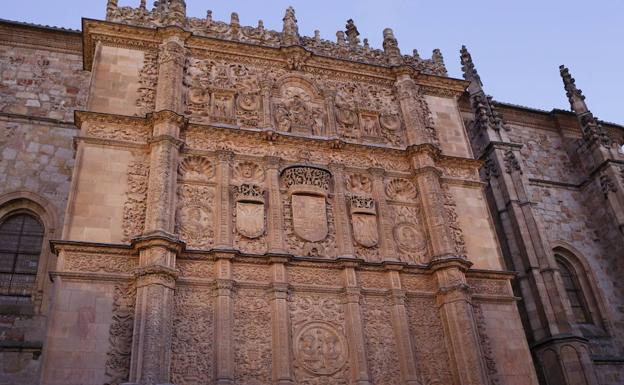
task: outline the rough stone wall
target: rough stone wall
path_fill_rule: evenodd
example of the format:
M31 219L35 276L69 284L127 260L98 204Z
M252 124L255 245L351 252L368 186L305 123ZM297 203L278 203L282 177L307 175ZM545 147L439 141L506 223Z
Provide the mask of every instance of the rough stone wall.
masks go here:
M60 237L74 164L73 137L78 133L72 123L74 110L85 108L88 88L89 73L82 70L82 60L79 34L0 23L0 196L6 201L11 197L37 197L44 210L55 220L54 229L46 228L47 235L43 242ZM46 271L36 279L43 296L38 293L32 298L39 298L28 306L17 308L3 308L0 318L0 345L4 346L0 354L0 384L38 384L42 359L41 350L46 334L51 285ZM53 269L55 259L45 244L39 263Z

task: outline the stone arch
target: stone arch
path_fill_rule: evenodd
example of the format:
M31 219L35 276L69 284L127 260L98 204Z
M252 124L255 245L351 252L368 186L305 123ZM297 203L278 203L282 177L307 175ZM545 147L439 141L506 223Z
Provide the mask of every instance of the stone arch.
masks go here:
M277 79L274 85L273 90L273 96L278 97L284 96L282 92L286 89L288 85L292 85L297 86L305 90L309 93L316 99L322 99L322 93L314 81L306 76L298 74L286 74Z
M610 334L610 325L606 315L606 307L594 272L587 260L584 258L582 253L571 245L565 242L559 241L554 243L552 249L554 258L557 263L563 263L576 277L579 288L582 293L591 318L591 323L594 327L586 325L580 326L584 334Z
M23 213L31 215L40 221L44 229L44 235L41 248L35 283L35 291L32 297L32 303L36 312L41 310L42 304L45 299L43 294L50 281L47 279L47 273L55 262L55 258L50 248L50 240L60 237L60 228L59 217L52 202L42 196L30 191L24 190L20 190L5 194L0 196L0 222L13 215Z
M328 129L328 117L326 105L321 92L311 79L303 75L289 74L278 79L274 85L272 92L271 105L273 119L277 131L309 136L326 136L329 134Z

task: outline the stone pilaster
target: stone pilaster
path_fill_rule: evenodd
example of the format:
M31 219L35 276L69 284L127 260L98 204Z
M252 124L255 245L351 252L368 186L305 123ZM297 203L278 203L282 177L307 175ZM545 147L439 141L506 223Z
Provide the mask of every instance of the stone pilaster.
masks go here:
M368 366L363 329L363 323L360 303L361 295L356 276L355 265L347 264L343 270L345 289L345 311L347 335L348 344L350 347L349 352L350 356L349 361L351 364L351 377L354 384L361 385L369 385L371 384L368 372Z
M419 104L419 94L418 87L410 75L410 71L398 71L397 78L395 85L404 122L406 126L407 144L412 145L427 143L427 136L422 117L419 115L424 111L420 111Z
M460 258L452 257L445 259L439 259L433 262L432 266L438 283L438 291L436 297L436 302L439 309L444 328L446 343L449 352L450 362L455 379L455 383L459 385L483 385L488 383L486 367L482 357L477 329L471 302L471 295L466 281L465 272L471 264Z
M268 206L268 248L270 253L285 253L284 242L284 219L281 197L279 175L280 159L276 157L267 157L267 184L269 205Z
M277 258L273 260L272 269L273 294L271 299L272 309L272 347L273 357L272 361L273 373L273 380L275 385L294 385L294 377L292 365L293 360L290 348L291 334L291 330L288 307L288 286L286 272L285 260Z
M323 94L328 118L327 121L328 122L326 131L325 135L329 137L337 136L336 122L335 117L335 101L336 91L332 90L326 90Z
M451 255L455 253L455 247L449 224L447 222L444 204L444 197L440 181L440 172L434 166L434 161L431 153L421 148L424 151L413 150L411 155L412 166L416 173L415 179L418 189L422 207L425 215L427 228L432 248L432 253L434 258L447 255Z
M182 113L183 78L184 74L185 52L185 40L191 34L175 27L168 27L161 30L162 42L159 49L158 60L158 79L155 103L155 111L168 110L178 113Z
M388 276L391 288L391 294L392 306L391 308L393 328L397 345L397 350L403 384L408 385L419 385L416 362L410 334L408 318L405 303L405 292L402 287L399 272L397 271L389 271Z
M385 172L383 169L371 168L369 171L373 180L372 194L378 208L378 214L380 236L379 241L379 256L381 261L398 260L393 242L392 225L391 221L388 217L390 210L386 201L384 183L384 178Z
M354 257L354 253L351 230L351 227L348 220L349 216L348 209L348 200L345 193L344 166L336 164L331 164L330 169L333 175L334 183L334 200L335 204L334 208L335 212L336 230L336 244L338 257Z
M215 385L234 385L234 358L232 334L233 312L233 301L232 296L233 288L231 254L221 254L217 256L216 270L215 313L215 364L216 368L215 375Z
M134 246L140 253L139 267L134 272L137 287L132 348L129 381L134 384L147 385L165 384L169 382L170 372L174 291L176 282L179 272L173 267L176 255L181 251L183 244L179 241L161 236L145 236L134 241Z
M230 193L230 167L233 157L233 153L229 151L219 151L217 154L218 163L216 169L217 190L215 196L215 202L219 202L216 208L215 241L215 248L224 249L232 249L232 207L230 203L231 194Z

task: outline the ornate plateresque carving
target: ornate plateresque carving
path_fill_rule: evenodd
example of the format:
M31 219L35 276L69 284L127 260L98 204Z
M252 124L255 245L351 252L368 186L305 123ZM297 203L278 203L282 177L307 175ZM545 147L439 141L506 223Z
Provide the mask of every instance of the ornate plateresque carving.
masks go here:
M214 199L215 193L213 187L189 184L181 184L178 189L178 205L176 217L176 231L185 242L189 248L209 248L214 243Z
M368 353L368 361L373 383L381 385L392 385L400 383L400 374L397 350L392 325L392 320L387 298L381 297L367 297L364 302L363 308L364 328L366 340L366 346Z
M128 189L126 193L126 198L123 209L123 221L122 225L123 231L123 241L128 242L133 238L140 235L143 231L145 222L148 181L149 167L145 155L135 155L128 168L127 181Z
M405 206L393 206L392 207L394 219L393 236L400 255L401 260L405 262L425 264L429 262L428 257L427 238L421 224L420 215L418 208Z
M295 373L298 383L319 384L327 383L343 385L348 385L348 367L349 348L347 344L344 327L344 310L336 298L313 296L295 296L290 305L290 311L291 317Z
M252 239L262 236L265 232L265 208L264 204L265 200L263 191L257 185L244 184L234 187L234 199L236 207L236 229L239 234L247 238Z
M119 285L115 287L113 299L113 318L110 326L109 335L109 341L110 345L107 357L105 373L110 379L105 385L118 385L127 382L129 375L133 334L136 288L134 284L128 285Z

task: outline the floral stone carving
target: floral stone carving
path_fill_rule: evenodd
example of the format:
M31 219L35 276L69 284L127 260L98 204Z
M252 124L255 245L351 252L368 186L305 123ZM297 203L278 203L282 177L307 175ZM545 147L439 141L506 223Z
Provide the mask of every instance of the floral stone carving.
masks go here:
M187 244L191 248L205 248L212 245L214 237L214 217L213 213L214 199L214 188L206 186L185 184L179 187L178 198L179 202L176 219L176 230Z

